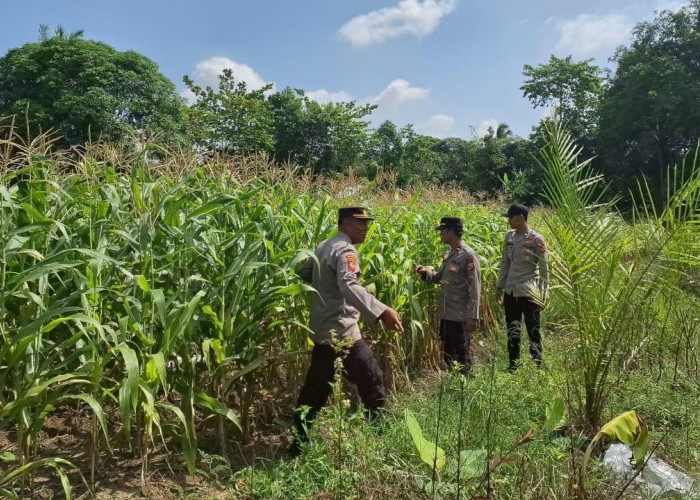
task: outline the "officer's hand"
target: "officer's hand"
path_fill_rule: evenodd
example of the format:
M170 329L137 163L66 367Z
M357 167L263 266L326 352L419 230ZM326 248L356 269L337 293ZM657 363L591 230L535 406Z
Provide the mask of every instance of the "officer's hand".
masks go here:
M475 319L471 318L466 321L466 323L465 327L467 332L472 333L477 330L478 326L478 321Z
M424 277L427 273L427 268L421 265L419 265L415 268L415 272L420 275Z
M381 320L384 327L390 330L395 330L401 332L405 332L400 317L396 311L390 307L387 307L384 312L380 315L379 319Z
M503 295L503 291L499 289L497 289L496 294L496 300L499 305L503 305L504 303Z

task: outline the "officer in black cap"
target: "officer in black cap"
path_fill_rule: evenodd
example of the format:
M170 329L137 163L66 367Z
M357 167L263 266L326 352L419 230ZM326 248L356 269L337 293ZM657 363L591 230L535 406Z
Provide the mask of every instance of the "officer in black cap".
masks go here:
M298 276L313 285L317 293L312 296L310 318L313 344L311 364L299 396L295 418L297 436L289 450L293 457L301 452L301 443L307 441L307 430L317 413L326 403L334 376L334 361L338 356L343 355L344 374L350 382L356 384L360 397L370 416L374 417L385 402L384 375L369 346L362 338L358 322L360 315L373 324L380 319L386 328L403 332L401 318L395 310L381 302L368 292L358 283L361 269L358 255L354 245L365 241L371 219L364 207L344 207L339 210L337 235L319 244L315 251L316 261L309 257L300 268ZM350 344L349 349L341 354L335 348L341 340ZM310 408L303 418L300 407Z
M520 354L521 321L524 317L529 339L531 357L539 367L542 362L542 344L540 332L540 312L543 308L546 298L548 275L546 242L540 234L530 229L528 223L528 207L515 203L510 206L507 212L501 215L508 218L511 230L506 233L504 242L497 286L497 301L504 305L508 336L509 372L516 370Z
M458 363L463 374L467 375L471 374L471 335L478 328L481 283L481 272L479 260L475 252L462 241L463 229L462 219L455 217L443 217L435 230L439 230L442 243L449 245L450 249L444 256L442 265L437 273L421 265L416 266L416 272L428 283L441 283L439 298L440 337L445 362L449 365Z

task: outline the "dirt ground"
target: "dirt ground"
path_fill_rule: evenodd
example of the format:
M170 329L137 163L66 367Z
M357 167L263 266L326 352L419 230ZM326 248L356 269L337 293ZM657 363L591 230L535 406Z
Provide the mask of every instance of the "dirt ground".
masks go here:
M201 452L197 466L197 473L193 476L188 474L178 442L162 441L159 435L155 437L157 443L150 451L144 491L141 482L141 455L115 449L112 454L103 448L95 467L93 495L87 486L91 483L89 441L91 418L87 409L63 408L48 417L39 437L37 458L50 457L61 457L75 464L78 470L66 471L73 487L73 496L77 499L130 499L153 498L168 500L190 496L195 498L218 499L231 498L232 485L228 480L232 471L257 463L278 460L284 453L289 443L289 433L284 431L285 421L255 431L246 444L234 440L229 447L231 463L230 468L219 455L221 451L214 435L205 429L198 435L198 442ZM53 469L49 467L40 470L34 475L32 484L26 484L25 497L40 500L63 497L60 479ZM17 436L15 431L0 431L0 454L7 452L17 455ZM117 421L116 410L112 409L108 420ZM8 463L0 462L0 471L9 469ZM108 426L114 431L118 424Z

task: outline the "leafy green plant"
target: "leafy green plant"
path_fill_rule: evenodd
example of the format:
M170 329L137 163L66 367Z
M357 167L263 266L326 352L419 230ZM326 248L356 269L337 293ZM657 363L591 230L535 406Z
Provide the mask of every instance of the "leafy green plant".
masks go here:
M626 223L615 208L615 199L606 199L602 176L592 170L590 160L579 161L580 150L557 121L547 127L546 145L541 152L540 164L546 174L545 195L553 210L544 217L548 229L553 283L550 327L574 335L575 343L568 358L567 393L569 405L579 425L592 435L600 425L601 416L612 391L618 389L623 376L631 367L630 361L644 344L645 332L661 328L663 319L659 317L657 305L687 293L678 286L682 266L697 266L697 260L688 254L699 239L697 219L700 209L700 172L697 155L669 190L667 206L658 214L652 209L635 213L637 219L654 228L652 236L638 237L626 230ZM642 188L637 206L653 206L651 199Z

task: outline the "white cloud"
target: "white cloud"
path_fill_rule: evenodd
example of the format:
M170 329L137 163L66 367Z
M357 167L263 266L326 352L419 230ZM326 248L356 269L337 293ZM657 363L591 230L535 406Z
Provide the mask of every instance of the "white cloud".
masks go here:
M218 88L219 76L225 69L231 69L236 81L245 81L249 90L254 90L259 89L268 84L258 73L249 66L245 64L239 63L226 57L212 57L197 63L192 78L195 84L201 87L209 86L213 88ZM194 95L188 88L180 94L189 102L194 102Z
M479 126L477 127L476 132L477 137L481 137L485 136L488 132L489 127L496 131L500 122L495 119L490 119L481 122Z
M185 102L190 105L194 104L196 100L196 97L194 93L188 88L186 88L186 89L180 92L180 96L185 99Z
M359 104L376 104L385 109L396 109L399 105L408 101L425 99L430 93L431 90L413 86L407 81L402 79L396 79L391 82L377 95L372 97L358 98L354 98L351 94L344 90L334 92L322 88L314 91L307 92L306 96L310 99L322 104L355 101Z
M324 89L319 89L319 90L308 92L306 94L308 98L317 102L321 104L326 104L331 102L336 103L352 101L353 100L352 96L348 93L342 90L337 92L330 92Z
M425 99L430 93L429 89L411 86L409 82L403 79L395 79L378 95L369 100L371 103L387 107L395 107L407 101Z
M441 18L454 10L457 4L457 0L401 0L396 6L384 8L353 18L340 28L338 36L356 46L365 46L409 34L421 38L433 32L439 25Z
M618 14L610 14L602 16L587 14L583 14L573 19L567 20L557 19L553 20L560 35L559 40L556 47L557 51L580 56L589 56L599 51L614 48L626 41L633 25L627 18Z
M684 7L688 6L688 2L683 0L657 0L656 3L655 10L659 12L665 10L673 11L677 11Z
M431 116L422 128L424 129L426 134L434 137L441 138L447 137L453 129L455 124L455 119L451 116L443 114L437 114L432 116Z

